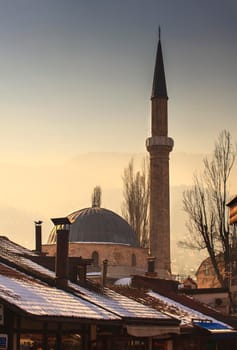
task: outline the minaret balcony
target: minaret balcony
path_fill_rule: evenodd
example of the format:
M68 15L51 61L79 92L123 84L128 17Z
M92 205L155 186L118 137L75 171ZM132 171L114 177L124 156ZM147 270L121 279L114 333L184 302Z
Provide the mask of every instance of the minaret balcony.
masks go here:
M146 141L146 147L148 151L153 148L159 147L162 148L168 148L169 152L172 151L174 143L173 139L169 137L163 136L152 136L154 137L147 138Z

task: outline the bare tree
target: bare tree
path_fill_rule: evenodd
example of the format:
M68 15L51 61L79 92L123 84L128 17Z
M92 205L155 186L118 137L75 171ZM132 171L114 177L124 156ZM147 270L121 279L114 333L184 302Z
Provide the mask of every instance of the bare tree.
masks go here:
M134 167L134 161L135 160L131 159L127 168L125 168L122 178L123 182L123 194L124 198L121 209L123 217L126 219L133 229L137 236L138 241L141 247L148 247L148 215L149 193L149 173L147 163L148 162L144 159L141 171L135 172Z
M233 146L230 133L224 129L219 135L215 145L213 154L210 160L206 157L203 161L204 167L204 171L199 177L195 174L193 186L183 192L183 200L184 210L187 214L189 219L187 225L191 238L191 242L183 242L190 247L200 249L206 249L211 260L216 275L221 286L226 286L226 279L221 270L221 267L218 261L220 254L223 258L224 267L226 274L230 271L230 233L226 215L227 189L227 184L229 176L235 160L236 152L236 147Z
M100 186L96 186L93 190L92 195L92 207L100 207L101 205L101 192L102 194L101 188Z

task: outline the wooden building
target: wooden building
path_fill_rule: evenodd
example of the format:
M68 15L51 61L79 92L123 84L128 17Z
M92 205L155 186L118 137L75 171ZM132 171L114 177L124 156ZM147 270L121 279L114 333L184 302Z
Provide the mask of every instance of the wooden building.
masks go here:
M171 339L173 334L179 333L179 321L167 315L121 295L105 287L100 289L81 283L73 283L68 280L66 284L57 282L56 274L35 262L37 254L12 242L5 237L0 237L0 345L0 349L18 350L39 349L50 350L88 350L103 344L103 350L118 349L151 349L153 339L157 340L165 336ZM67 264L61 261L62 266Z
M152 307L160 312L165 313L179 320L180 322L180 334L173 335L173 350L219 350L226 349L237 350L237 331L235 330L237 325L237 319L223 314L208 306L196 300L190 295L186 295L182 289L180 291L178 282L169 280L163 280L155 277L137 275L132 277L131 283L130 287L122 286L114 286L115 291L135 300L141 300L144 304ZM156 348L156 340L152 349L167 350L166 338L158 340Z
M43 350L90 350L94 349L113 350L188 350L220 350L222 346L235 350L237 335L235 329L235 319L224 316L188 297L177 291L177 282L146 276L133 276L133 288L126 288L117 290L103 286L99 287L82 280L64 283L57 281L58 272L54 272L37 263L37 256L41 261L43 257L10 241L5 237L0 237L0 349L11 350L27 350L32 349Z

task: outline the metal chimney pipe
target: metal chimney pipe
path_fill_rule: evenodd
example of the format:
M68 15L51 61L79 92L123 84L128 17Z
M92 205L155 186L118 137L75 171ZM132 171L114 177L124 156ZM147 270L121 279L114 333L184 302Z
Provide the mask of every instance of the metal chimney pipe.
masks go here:
M42 221L37 221L33 222L35 223L35 251L40 254L42 251Z
M63 218L51 219L55 225L56 227L56 253L55 266L56 282L56 286L59 288L66 288L68 284L68 258L69 240L70 221L67 217Z

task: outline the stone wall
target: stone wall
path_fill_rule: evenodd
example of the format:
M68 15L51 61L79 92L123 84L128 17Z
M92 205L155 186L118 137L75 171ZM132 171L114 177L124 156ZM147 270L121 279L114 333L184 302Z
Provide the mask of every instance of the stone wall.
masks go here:
M87 259L91 259L93 252L97 252L98 256L98 265L94 267L95 271L101 270L104 260L107 259L108 261L108 277L117 279L121 278L135 274L145 273L147 270L147 249L141 248L137 248L125 245L120 244L98 243L87 243L79 242L81 243L71 242L69 245L69 256L80 257ZM56 244L46 244L42 246L42 251L46 253L51 256L54 256L56 252ZM90 271L93 271L93 264L90 267Z

